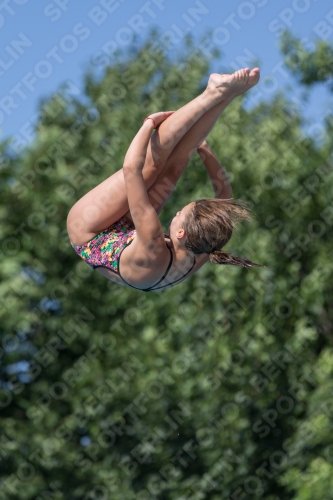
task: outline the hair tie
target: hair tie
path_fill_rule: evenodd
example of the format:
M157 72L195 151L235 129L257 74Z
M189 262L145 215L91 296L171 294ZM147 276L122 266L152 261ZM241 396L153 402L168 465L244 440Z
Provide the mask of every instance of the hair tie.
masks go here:
M149 119L151 119L152 120L154 124L154 128L156 129L157 128L155 120L151 117L146 117L144 120L144 122Z

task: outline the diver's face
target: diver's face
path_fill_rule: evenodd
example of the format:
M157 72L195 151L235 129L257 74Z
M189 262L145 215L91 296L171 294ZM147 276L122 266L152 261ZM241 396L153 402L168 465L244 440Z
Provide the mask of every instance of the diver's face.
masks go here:
M172 234L177 237L177 231L178 231L183 228L184 220L185 222L186 217L192 209L195 203L196 202L191 202L180 210L181 211L177 211L174 217L171 222L169 229L169 234L172 238Z

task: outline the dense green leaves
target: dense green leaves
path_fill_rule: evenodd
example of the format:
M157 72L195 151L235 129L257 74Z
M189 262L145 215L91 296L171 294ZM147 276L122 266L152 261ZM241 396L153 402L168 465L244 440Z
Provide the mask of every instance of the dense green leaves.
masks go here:
M239 498L289 499L330 498L333 454L332 427L332 265L330 235L333 225L331 140L319 147L301 133L302 120L283 97L245 112L241 98L230 105L210 135L209 143L231 176L235 197L246 201L256 214L255 222L238 229L227 248L230 252L267 265L267 269L248 269L207 265L176 288L157 294L145 294L115 285L90 269L71 249L65 228L67 212L79 197L121 167L124 155L143 118L151 111L178 108L200 93L209 67L189 43L181 60L172 62L146 47L107 69L102 79L86 75L84 100L70 88L62 89L44 105L34 144L18 158L9 158L3 145L4 163L1 173L1 277L0 292L2 345L1 356L1 499L153 499L173 500ZM194 156L161 216L165 228L174 210L201 196L214 196L199 156ZM306 84L316 80L306 66L302 67Z
M325 41L321 40L317 40L315 44L313 42L309 42L305 45L299 40L287 32L285 32L282 38L281 48L286 57L285 63L288 67L304 84L309 85L319 82L328 82L332 88L333 68L332 64L333 58L333 49L331 45Z

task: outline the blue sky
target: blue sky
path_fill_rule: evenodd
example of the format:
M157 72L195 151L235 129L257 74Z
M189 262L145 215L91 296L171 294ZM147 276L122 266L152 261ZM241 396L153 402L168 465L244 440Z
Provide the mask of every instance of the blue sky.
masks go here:
M149 0L49 0L5 0L0 3L0 29L1 33L0 62L1 93L0 98L0 140L13 136L13 151L17 152L33 138L33 126L38 117L37 112L40 99L57 91L61 84L69 81L80 92L83 74L91 63L98 71L102 55L112 62L113 49L130 47L131 43L142 44L152 27L158 28L160 33L159 43L171 56L180 50L184 34L189 32L198 42L210 30L205 43L207 54L216 46L222 51L221 60L214 62L212 69L219 72L234 70L246 64L253 58L259 61L262 72L261 83L250 97L250 102L255 103L262 99L268 99L288 84L291 88L290 95L298 101L300 97L300 90L295 82L285 71L282 57L278 49L279 33L282 28L286 28L309 44L318 39L333 41L333 8L331 0ZM317 85L311 92L310 98L303 110L306 116L311 119L309 130L315 134L316 128L327 111L330 98L324 85Z

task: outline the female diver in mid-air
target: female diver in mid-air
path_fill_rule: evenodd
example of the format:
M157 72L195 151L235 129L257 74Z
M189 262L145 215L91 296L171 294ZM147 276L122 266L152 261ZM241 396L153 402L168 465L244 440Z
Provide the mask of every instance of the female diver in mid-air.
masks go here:
M67 221L68 234L73 248L84 261L106 277L117 283L144 291L167 289L198 271L208 260L215 264L229 264L249 267L258 265L246 259L233 256L220 250L230 240L235 222L240 219L250 219L246 209L232 199L232 190L225 173L205 140L220 115L232 100L258 83L260 73L258 68L251 71L247 68L230 75L211 74L205 92L175 112L157 112L146 118L127 151L122 168L81 198L70 210ZM201 199L190 203L177 212L170 225L168 234L164 234L158 215L175 187L191 156L196 150L199 154L209 174L215 193L215 199Z

